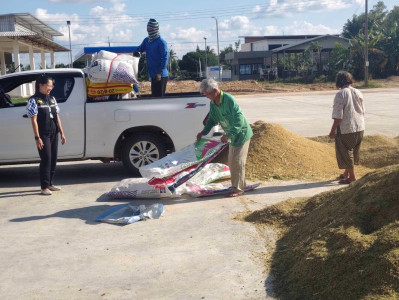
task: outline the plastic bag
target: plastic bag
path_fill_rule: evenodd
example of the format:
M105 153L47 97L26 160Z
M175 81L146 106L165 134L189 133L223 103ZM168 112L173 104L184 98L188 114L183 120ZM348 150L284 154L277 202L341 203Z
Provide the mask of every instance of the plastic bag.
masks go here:
M95 221L116 224L129 224L134 223L141 220L152 219L157 219L163 214L164 210L162 203L157 203L151 205L147 207L144 205L134 206L131 204L124 204L118 205L108 210L97 217Z

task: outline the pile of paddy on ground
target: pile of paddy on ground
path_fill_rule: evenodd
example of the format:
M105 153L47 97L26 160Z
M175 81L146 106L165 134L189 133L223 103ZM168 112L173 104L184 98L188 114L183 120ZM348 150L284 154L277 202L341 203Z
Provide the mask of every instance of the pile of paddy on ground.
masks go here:
M271 260L271 272L274 278L273 289L279 299L399 299L399 165L393 165L373 171L354 183L342 189L326 192L307 199L291 199L252 213L245 218L246 221L270 225L280 229L280 236Z
M365 135L362 142L360 150L360 164L365 167L374 169L396 164L399 164L399 137L393 138L381 135ZM334 141L328 138L328 136L320 136L318 137L310 138L311 140L323 143L334 147Z
M251 125L254 133L250 143L246 167L246 177L253 180L288 179L324 179L329 180L334 179L343 171L338 169L334 149L328 145L314 141L293 133L287 130L278 124L272 123L266 123L262 121L258 121ZM355 168L358 178L371 170L360 166Z

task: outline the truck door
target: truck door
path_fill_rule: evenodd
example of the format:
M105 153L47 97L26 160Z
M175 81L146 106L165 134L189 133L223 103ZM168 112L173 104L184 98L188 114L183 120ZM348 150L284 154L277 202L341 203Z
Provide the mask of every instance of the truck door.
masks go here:
M26 105L27 101L34 92L35 80L40 74L31 75L25 75L21 74L0 80L0 86L4 91L4 93L10 96L12 104L4 107L0 109L0 138L2 142L0 144L0 162L19 162L23 161L40 160L34 139L31 121L26 114ZM59 73L53 74L46 72L46 74L54 78L54 89L51 93L56 99L60 108L60 115L62 124L67 140L66 145L59 146L58 159L78 158L83 156L84 150L84 111L85 99L83 78L74 77L72 73L67 75Z

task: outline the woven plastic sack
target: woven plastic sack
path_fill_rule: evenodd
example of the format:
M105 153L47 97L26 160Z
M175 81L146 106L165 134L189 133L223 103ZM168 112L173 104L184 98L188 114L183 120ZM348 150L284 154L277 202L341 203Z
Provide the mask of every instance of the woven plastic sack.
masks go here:
M204 185L217 180L229 178L230 174L229 167L223 164L217 163L215 164L211 163L206 165L203 167L196 165L192 166L177 174L166 178L132 178L124 179L113 187L108 193L108 197L115 199L131 199L140 198L144 199L175 198L180 196L186 191L185 186L188 185ZM194 171L196 173L190 178ZM196 172L198 168L202 168L197 172Z
M153 177L162 178L167 177L182 171L187 168L206 160L215 154L220 152L226 145L218 139L201 138L201 140L187 146L179 151L174 152L159 160L151 164L141 167L139 170L142 176L149 178Z
M96 83L106 83L110 82L115 83L138 83L137 79L138 73L138 68L139 58L131 55L124 54L118 55L115 53L101 50L97 55L88 69L88 77L91 82Z
M87 93L89 97L96 97L107 96L115 94L125 94L129 93L133 91L133 84L127 83L95 83L91 82L87 77L86 84L87 82Z

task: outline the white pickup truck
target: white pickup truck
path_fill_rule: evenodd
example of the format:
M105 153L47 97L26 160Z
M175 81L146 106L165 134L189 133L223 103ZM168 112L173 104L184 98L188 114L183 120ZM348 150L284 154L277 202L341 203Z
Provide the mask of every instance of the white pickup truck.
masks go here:
M67 142L59 148L58 161L93 159L105 161L121 160L131 173L138 175L138 168L159 159L172 152L181 149L194 141L197 133L203 128L203 123L209 111L209 100L197 93L190 93L168 94L161 98L155 98L148 95L142 95L131 99L95 101L87 97L85 75L80 69L48 69L9 74L0 77L0 164L5 165L38 162L39 158L34 139L31 123L26 114L26 102L30 95L34 93L34 84L37 77L44 73L54 78L55 84L51 93L56 99L60 108L60 115Z

